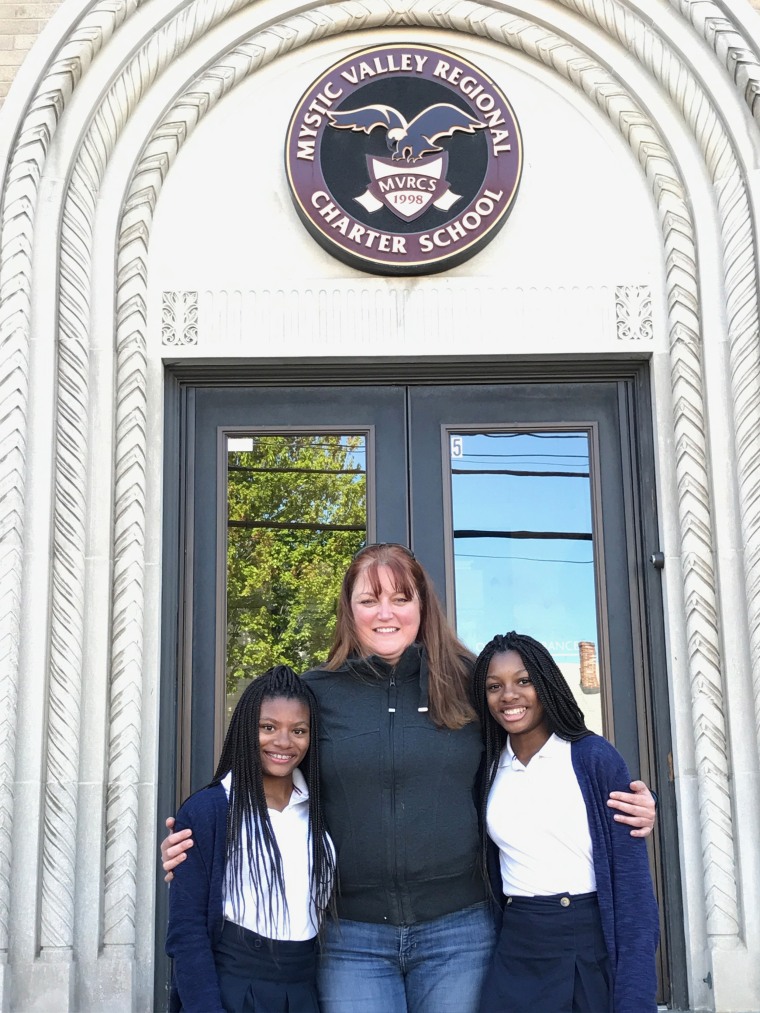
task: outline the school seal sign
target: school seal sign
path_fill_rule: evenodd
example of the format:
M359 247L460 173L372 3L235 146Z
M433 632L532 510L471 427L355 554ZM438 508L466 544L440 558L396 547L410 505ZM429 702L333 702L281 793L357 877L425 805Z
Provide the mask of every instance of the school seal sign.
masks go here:
M296 210L310 233L328 252L357 269L374 273L400 275L438 272L462 263L484 247L504 224L516 197L522 169L522 142L519 127L509 102L494 81L469 62L438 47L396 44L363 50L329 68L304 94L291 117L286 140L286 170Z

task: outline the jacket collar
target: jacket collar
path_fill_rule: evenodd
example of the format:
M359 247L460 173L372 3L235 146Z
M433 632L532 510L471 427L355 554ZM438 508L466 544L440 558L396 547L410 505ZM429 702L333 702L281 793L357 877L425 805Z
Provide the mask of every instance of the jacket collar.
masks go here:
M415 642L405 649L395 666L377 656L348 658L344 666L349 673L365 677L373 677L388 681L392 674L398 684L413 680L419 680L420 692L418 711L427 712L429 708L429 673L427 653L422 643Z

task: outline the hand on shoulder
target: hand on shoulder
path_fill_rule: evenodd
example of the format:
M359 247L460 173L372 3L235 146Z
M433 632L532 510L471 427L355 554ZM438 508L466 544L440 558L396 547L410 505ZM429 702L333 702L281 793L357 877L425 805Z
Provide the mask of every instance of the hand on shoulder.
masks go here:
M175 823L175 819L171 817L164 821L169 832L160 845L162 866L166 874L164 878L167 883L173 879L173 870L186 859L186 851L193 847L192 830L188 828L172 833Z

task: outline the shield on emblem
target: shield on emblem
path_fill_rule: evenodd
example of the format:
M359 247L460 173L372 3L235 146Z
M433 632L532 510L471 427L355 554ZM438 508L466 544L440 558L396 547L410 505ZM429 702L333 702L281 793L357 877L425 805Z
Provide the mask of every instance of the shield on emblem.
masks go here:
M411 221L419 217L432 205L445 211L461 196L451 193L446 177L449 153L443 152L412 161L396 160L367 155L368 170L371 182L365 193L356 198L368 211L373 212L384 206L391 210L397 217L405 221Z

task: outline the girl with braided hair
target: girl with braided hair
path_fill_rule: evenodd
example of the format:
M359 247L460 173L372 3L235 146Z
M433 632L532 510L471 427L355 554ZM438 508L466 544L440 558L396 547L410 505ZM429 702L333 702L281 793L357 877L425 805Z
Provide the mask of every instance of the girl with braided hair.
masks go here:
M485 771L479 801L482 834L481 865L504 909L501 933L481 997L480 1013L653 1013L656 1009L655 953L658 939L658 913L650 876L645 841L633 837L610 816L608 793L626 787L631 779L623 759L608 741L586 729L584 718L563 675L548 651L531 637L513 632L493 638L477 659L472 680L485 746ZM493 860L493 844L498 848L498 873Z
M316 994L316 939L322 919L331 906L335 866L334 848L326 832L320 799L316 700L308 686L287 666L275 666L245 689L232 716L217 769L210 784L190 797L179 810L176 823L191 829L196 843L172 881L166 949L174 961L171 1009L208 1013L265 1010L269 1013L318 1013Z

